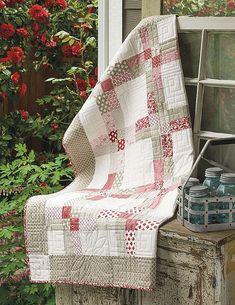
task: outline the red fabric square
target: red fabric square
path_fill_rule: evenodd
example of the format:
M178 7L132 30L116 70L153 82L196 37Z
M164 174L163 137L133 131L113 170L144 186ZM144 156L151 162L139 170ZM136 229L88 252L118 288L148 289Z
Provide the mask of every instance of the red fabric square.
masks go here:
M121 138L123 139L118 140L118 151L126 149L125 148L125 139Z
M73 231L78 231L79 229L79 218L71 218L70 221L70 230Z
M152 56L151 49L146 49L148 50L144 50L144 56L145 60L151 59Z
M190 118L188 117L182 117L182 118L174 120L173 119L170 123L170 128L172 132L174 132L190 128L191 127Z
M152 66L155 67L159 67L161 63L160 56L161 55L158 55L152 58Z
M63 219L67 219L70 218L70 215L72 207L70 206L64 206L62 209L62 217Z
M143 117L143 118L138 120L136 123L136 131L138 131L144 128L146 128L150 127L149 118L147 117Z
M110 78L106 80L101 82L101 86L104 92L109 91L113 89L114 89L111 79Z
M163 150L163 156L165 157L169 157L173 156L173 144L171 136L171 134L164 134L166 135L162 135L161 138Z

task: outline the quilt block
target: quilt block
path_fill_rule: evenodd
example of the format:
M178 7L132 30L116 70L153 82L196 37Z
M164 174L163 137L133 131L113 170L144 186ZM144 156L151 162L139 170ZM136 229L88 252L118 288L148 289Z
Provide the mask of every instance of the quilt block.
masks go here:
M174 215L177 190L182 178L190 171L193 161L193 147L191 127L178 46L175 16L160 16L145 19L130 33L90 96L65 133L63 144L76 172L76 177L73 183L63 190L55 194L33 197L28 200L25 209L25 234L31 282L69 283L100 286L120 287L151 290L156 286L157 259L157 237L159 226Z

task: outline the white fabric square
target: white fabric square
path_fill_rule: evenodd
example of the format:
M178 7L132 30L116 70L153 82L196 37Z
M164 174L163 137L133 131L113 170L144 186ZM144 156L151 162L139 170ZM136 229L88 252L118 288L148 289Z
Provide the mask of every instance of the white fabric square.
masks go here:
M125 160L124 175L123 179L122 188L131 188L146 185L154 182L153 152L152 143L150 138L146 138L148 139L141 140L127 147L125 153Z
M108 175L110 171L110 155L108 154L104 154L106 155L99 156L95 158L95 172L92 180L88 187L89 188L101 188L104 186L108 179Z
M115 89L117 94L124 117L125 127L127 127L131 125L135 125L136 121L148 115L147 98L147 94L146 79L145 75L141 75L141 76L127 82Z
M82 124L84 128L88 138L91 141L103 135L108 135L107 132L104 121L99 110L98 106L97 106L95 98L92 95L83 106L79 113L79 117Z
M67 192L69 193L65 193L51 198L46 201L46 208L61 208L69 201L76 198L81 198L85 196L85 193L81 192Z
M169 40L177 37L176 28L176 24L175 26L176 21L176 17L174 18L167 18L162 20L158 22L158 26L157 27L159 38L159 42L160 44L165 42Z
M41 281L50 280L50 276L49 257L46 255L33 255L29 254L30 273L31 280L34 281L38 281L43 280Z
M130 33L129 39L124 40L123 44L122 45L122 53L117 53L113 58L110 64L112 66L114 63L123 61L124 60L128 59L133 56L135 56L143 51L143 45L140 39L139 40L139 35L137 34Z
M187 129L186 130L182 130L177 132L172 133L173 151L174 171L173 170L174 176L174 178L176 178L184 175L189 172L192 166L194 160L193 147L193 143L191 130Z
M119 152L112 153L110 156L110 173L115 173L120 171L123 170L124 166L124 151L117 151Z
M135 232L135 239L136 237L135 244L135 256L138 257L156 257L156 248L157 232L156 230L144 231L140 230Z
M60 230L49 230L48 233L48 254L51 255L64 255L66 254L64 242L64 231Z
M108 235L107 231L103 230L98 230L100 231L96 231L88 232L89 231L84 232L80 232L80 238L82 247L82 251L83 255L105 256L109 256L109 250Z
M168 108L169 109L176 108L181 106L186 105L186 99L187 101L185 89L182 77L181 72L177 72L179 73L173 73L162 75L162 80L164 91L165 98Z

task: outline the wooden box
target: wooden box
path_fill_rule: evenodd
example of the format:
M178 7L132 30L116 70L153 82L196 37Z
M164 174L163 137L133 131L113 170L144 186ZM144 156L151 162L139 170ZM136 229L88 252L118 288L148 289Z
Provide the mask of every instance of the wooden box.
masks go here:
M176 219L166 224L160 228L158 246L158 282L156 291L152 292L144 292L133 290L91 287L87 286L63 285L56 285L56 299L57 305L164 305L235 305L235 231L228 231L204 233L193 233L181 225Z

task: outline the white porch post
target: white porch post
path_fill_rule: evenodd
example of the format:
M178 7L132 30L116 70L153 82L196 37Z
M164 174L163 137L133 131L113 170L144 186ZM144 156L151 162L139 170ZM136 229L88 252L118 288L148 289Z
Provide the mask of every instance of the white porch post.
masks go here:
M99 22L98 33L98 59L99 77L101 76L120 46L122 42L122 0L99 0L98 5Z

